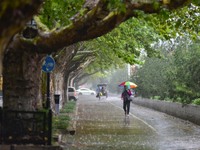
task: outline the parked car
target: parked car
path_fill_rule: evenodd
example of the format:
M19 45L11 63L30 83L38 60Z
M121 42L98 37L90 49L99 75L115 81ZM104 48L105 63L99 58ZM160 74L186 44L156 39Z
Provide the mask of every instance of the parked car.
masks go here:
M87 88L81 88L77 90L77 93L80 95L96 95L96 92Z
M68 99L70 100L74 100L74 101L78 100L78 95L75 88L73 87L68 87Z

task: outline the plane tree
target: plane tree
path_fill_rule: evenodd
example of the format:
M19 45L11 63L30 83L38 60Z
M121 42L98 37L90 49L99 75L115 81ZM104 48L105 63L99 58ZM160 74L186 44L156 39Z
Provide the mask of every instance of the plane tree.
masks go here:
M163 8L168 9L175 9L183 6L192 1L187 0L161 1L154 1L150 0L144 1L139 1L135 2L131 0L119 1L98 0L94 1L89 0L83 1L64 1L61 3L54 0L46 0L44 5L40 10L39 14L34 18L38 27L34 28L28 26L13 36L13 37L9 42L2 54L4 58L3 63L3 72L4 106L10 109L18 109L18 104L20 103L23 109L32 110L32 103L40 99L41 83L40 76L41 78L41 66L44 59L47 54L57 53L65 47L78 42L95 38L105 34L109 32L123 22L133 17L138 17L138 11L142 11L145 13L159 13ZM66 14L72 15L70 17ZM66 11L59 11L64 10Z
M125 63L136 64L142 64L140 57L141 53L147 53L147 57L159 56L159 51L151 45L159 40L164 39L163 36L158 33L152 26L148 25L148 23L145 19L147 18L142 13L139 19L132 19L125 22L121 24L111 32L105 35L88 42L85 42L87 46L86 47L91 49L95 49L96 53L96 60L90 65L82 72L82 76L77 79L85 78L89 76L93 75L93 78L105 78L106 74L113 68L117 69L123 67ZM92 74L96 72L95 76Z
M11 1L5 0L1 0L0 3L0 74L2 74L2 62L4 54L4 52L9 41L10 41L14 34L21 31L24 27L27 22L31 19L33 15L37 14L37 13L41 6L43 2L43 0L36 0L38 1L32 0L27 1L19 0Z
M60 86L63 91L63 96L66 101L67 99L66 95L67 91L67 86L75 86L77 87L85 82L87 82L88 77L95 74L99 72L103 73L108 70L112 67L118 67L124 63L121 59L114 54L112 50L106 47L104 49L104 46L100 46L100 43L99 43L97 38L97 40L93 40L86 42L80 42L71 46L67 47L68 51L64 49L56 55L56 71L53 72L53 76L58 77L60 78L56 80L59 80ZM70 59L66 59L70 56L72 56ZM68 53L70 51L73 56ZM61 81L62 79L63 77L63 81ZM59 76L57 75L60 74Z
M60 51L52 55L52 57L54 57L56 63L55 68L51 74L51 84L52 82L51 91L51 97L53 97L53 94L60 94L62 101L63 105L68 99L68 96L67 98L68 92L68 86L73 86L74 82L73 81L76 76L89 64L94 60L95 56L94 51L91 51L87 50L83 43L84 42L78 42L80 43L69 45L71 46L66 47ZM46 80L47 74L43 72L42 74L42 78L44 82L42 82L42 95L43 99L37 102L40 105L45 103L45 99L44 96L46 93Z

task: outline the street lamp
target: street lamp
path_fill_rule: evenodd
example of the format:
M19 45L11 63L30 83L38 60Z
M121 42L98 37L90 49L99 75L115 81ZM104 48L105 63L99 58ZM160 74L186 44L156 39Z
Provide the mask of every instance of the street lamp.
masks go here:
M27 22L26 26L22 33L24 37L28 39L32 39L36 37L38 34L37 25L34 19L32 19L28 22Z

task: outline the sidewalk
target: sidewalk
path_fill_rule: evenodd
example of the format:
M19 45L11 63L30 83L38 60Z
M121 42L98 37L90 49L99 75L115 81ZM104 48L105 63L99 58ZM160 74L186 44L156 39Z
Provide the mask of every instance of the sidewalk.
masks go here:
M78 107L77 111L76 134L74 135L67 135L65 138L65 143L61 146L66 150L75 150L79 149L84 150L96 150L100 149L105 150L126 150L135 149L146 150L144 149L151 150L154 146L150 143L143 143L148 141L148 138L153 138L151 137L155 135L149 129L148 127L144 127L139 124L142 123L130 115L127 119L124 115L124 113L120 106L116 106L111 103L105 99L101 100L98 100L92 97L81 97L77 103L77 107ZM141 136L136 136L139 134Z

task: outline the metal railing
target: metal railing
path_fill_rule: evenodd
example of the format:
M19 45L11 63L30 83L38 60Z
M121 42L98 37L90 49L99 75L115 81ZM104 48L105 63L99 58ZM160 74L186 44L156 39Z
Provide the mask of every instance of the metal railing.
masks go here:
M31 144L42 145L51 145L51 134L52 114L51 110L48 110L48 112L42 111L18 111L10 110L0 109L0 144Z

